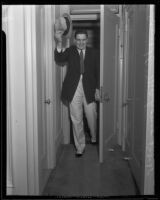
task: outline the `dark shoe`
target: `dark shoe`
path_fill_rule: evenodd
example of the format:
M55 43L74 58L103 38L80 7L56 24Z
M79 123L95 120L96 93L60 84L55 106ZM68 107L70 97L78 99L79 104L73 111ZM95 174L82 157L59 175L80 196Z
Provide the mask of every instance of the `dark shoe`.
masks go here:
M80 153L76 152L75 156L77 157L81 157L85 151L84 149L82 153Z
M98 142L94 140L93 142L92 139L90 143L93 145L96 145L97 143Z
M80 157L84 154L82 153L76 153L75 155L76 157Z
M92 145L96 145L98 143L96 142L91 142Z

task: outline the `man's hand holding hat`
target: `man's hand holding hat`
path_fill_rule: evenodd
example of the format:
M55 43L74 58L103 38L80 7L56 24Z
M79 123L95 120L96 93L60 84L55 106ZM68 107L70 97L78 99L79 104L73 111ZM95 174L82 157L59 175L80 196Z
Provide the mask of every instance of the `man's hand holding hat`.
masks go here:
M54 25L55 35L55 40L60 43L61 41L62 43L62 36L67 27L65 23L65 19L62 17L60 17L60 18L56 20Z
M59 43L63 42L62 41L62 39L63 31L57 30L55 30L55 33L54 37L55 35L55 40Z
M69 38L71 36L72 30L72 22L70 16L66 13L64 13L62 17L60 17L57 19L56 20L54 25L55 35L55 40L59 42L57 43L62 43L62 36L67 37L65 38Z

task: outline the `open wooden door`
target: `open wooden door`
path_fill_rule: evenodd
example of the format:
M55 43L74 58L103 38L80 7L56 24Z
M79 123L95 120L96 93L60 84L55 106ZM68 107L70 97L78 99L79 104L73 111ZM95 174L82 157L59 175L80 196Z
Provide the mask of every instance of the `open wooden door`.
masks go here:
M118 64L118 52L119 52L118 48L119 36L118 38L119 28L119 17L112 13L107 7L107 6L102 5L101 7L100 38L100 90L101 94L100 109L100 116L99 120L100 120L99 126L100 124L99 135L99 161L102 162L104 161L104 156L105 152L109 147L111 143L115 142L117 143L115 136L115 132L116 106L116 81L116 76Z
M38 80L37 78L38 92L38 163L39 167L38 168L39 190L39 194L41 194L46 184L49 177L50 173L53 168L55 164L55 160L54 162L55 156L51 151L51 149L55 153L55 151L52 146L53 146L53 137L52 139L50 132L49 134L50 128L49 130L50 126L49 121L52 119L50 115L49 110L53 110L53 101L51 97L52 97L48 91L49 89L49 83L48 71L50 67L48 59L48 52L47 37L49 37L49 35L46 29L46 11L47 7L43 6L37 6L36 9L36 23L37 39L36 43L37 47L37 72ZM53 134L53 129L52 131L52 136ZM52 141L52 145L51 147L51 143Z

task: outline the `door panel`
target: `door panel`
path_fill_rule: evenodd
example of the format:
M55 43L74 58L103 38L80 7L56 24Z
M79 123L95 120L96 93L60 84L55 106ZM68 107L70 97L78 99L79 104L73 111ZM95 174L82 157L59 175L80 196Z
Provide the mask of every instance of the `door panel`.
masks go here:
M136 52L136 46L135 39L136 41L135 34L136 27L135 24L135 14L134 9L130 9L129 11L128 18L128 36L129 40L128 45L128 78L127 85L128 83L127 98L126 100L127 104L127 128L126 147L126 152L128 156L129 160L130 165L131 163L131 167L133 170L134 175L135 173L135 177L138 183L139 181L140 183L140 166L136 158L135 153L134 145L135 137L134 132L135 134L135 128L134 124L135 116L135 85L136 61L135 56ZM139 146L138 144L137 148Z
M148 38L147 33L146 26L148 22L146 16L146 5L140 5L142 6L137 6L135 9L135 41L136 45L135 58L135 68L136 66L135 75L135 90L134 111L134 128L133 149L133 160L136 164L136 168L133 168L133 172L135 175L137 182L139 186L140 190L142 190L144 169L143 166L145 151L145 145L144 147L143 143L145 140L145 134L146 106L146 101L147 87L146 89L147 81L147 73L146 62L147 48L147 40ZM139 170L138 174L135 169Z
M135 138L136 140L135 133L135 128L136 128L134 124L135 124L135 92L136 72L136 58L135 60L136 52L135 33L136 28L135 23L135 13L133 9L130 9L128 15L128 25L127 23L128 31L128 70L127 85L128 85L126 102L127 104L127 109L126 107L127 115L127 127L126 148L126 152L128 156L129 162L134 172L136 178L138 183L140 180L140 165L138 162L138 160L135 155L134 156L136 150L135 147ZM139 149L139 143L137 140L137 149ZM138 119L139 121L141 120L139 119ZM139 115L140 117L140 112Z
M145 129L146 95L147 73L145 56L147 51L147 34L146 27L147 23L146 12L146 5L140 5L136 6L130 6L127 11L128 13L128 25L127 23L128 31L127 29L128 34L126 39L128 40L128 46L126 47L128 50L128 62L127 69L128 73L127 86L128 87L127 94L127 100L126 98L127 106L127 126L126 131L127 129L126 146L126 152L129 157L129 163L131 167L133 173L138 186L140 190L142 189L143 181L144 168L143 167L145 151L145 147L143 144L145 140Z
M40 30L41 38L41 71L42 89L42 121L42 139L42 149L41 156L43 167L45 168L47 156L46 147L46 121L47 117L46 112L46 106L45 102L46 98L46 71L45 54L45 30L44 17L45 13L44 12L44 8L42 7L40 11L41 11L41 17L40 15L41 25L41 32Z
M36 30L38 34L37 35L37 72L38 80L37 78L38 84L37 82L38 88L38 144L39 174L39 189L40 193L42 192L47 181L50 171L48 168L48 161L47 140L47 108L48 104L44 102L46 102L46 51L45 30L45 7L43 6L37 6L36 15Z
M109 147L112 142L115 141L115 122L116 95L116 75L118 63L118 42L119 22L119 18L108 9L107 6L101 6L101 39L100 44L101 48L100 51L100 82L101 92L100 115L100 119L99 152L99 156L100 162L103 162L104 158L104 154L105 152Z

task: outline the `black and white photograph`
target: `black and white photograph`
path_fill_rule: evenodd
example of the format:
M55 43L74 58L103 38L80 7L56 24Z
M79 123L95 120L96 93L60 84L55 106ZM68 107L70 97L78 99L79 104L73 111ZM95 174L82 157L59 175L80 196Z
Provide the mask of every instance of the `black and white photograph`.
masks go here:
M67 5L57 4L10 4L12 5L2 4L2 18L1 41L2 68L6 71L6 134L3 132L3 148L4 167L7 173L3 173L5 181L3 195L7 197L25 196L29 197L60 198L79 198L122 197L155 196L154 111L154 76L155 46L155 4L149 4L92 4L71 4Z

